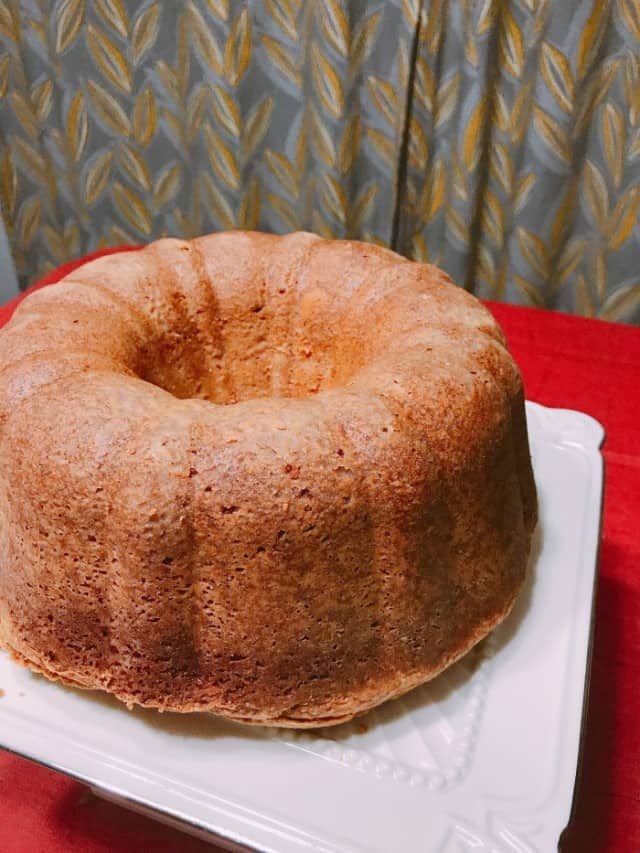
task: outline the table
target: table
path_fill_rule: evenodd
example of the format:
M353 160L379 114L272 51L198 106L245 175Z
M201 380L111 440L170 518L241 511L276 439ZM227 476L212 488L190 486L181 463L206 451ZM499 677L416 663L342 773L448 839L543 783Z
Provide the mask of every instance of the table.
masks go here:
M548 406L581 409L598 419L605 426L605 504L596 608L591 683L581 768L573 820L562 841L562 853L596 853L640 850L640 329L533 309L491 303L487 304L502 325L523 374L528 398ZM0 847L4 853L130 853L136 851L203 853L217 849L95 798L83 785L0 750ZM52 271L38 286L53 282L89 258ZM8 319L19 298L0 310L0 326Z

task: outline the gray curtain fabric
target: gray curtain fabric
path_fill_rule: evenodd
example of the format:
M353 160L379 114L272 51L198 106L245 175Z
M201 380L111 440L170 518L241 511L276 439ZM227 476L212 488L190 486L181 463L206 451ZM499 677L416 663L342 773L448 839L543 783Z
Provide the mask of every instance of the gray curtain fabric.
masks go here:
M518 2L448 3L449 15L442 13L441 4L431 3L424 12L413 89L413 119L430 143L426 163L409 160L409 174L403 211L402 251L442 264L456 280L481 296L634 322L640 321L640 277L638 273L640 185L640 2Z
M282 232L302 228L326 235L371 240L443 266L458 283L483 296L639 323L640 279L634 265L640 241L640 8L637 1L465 0L191 0L187 2L115 0L0 0L0 195L3 218L22 286L68 258L103 246L238 227Z
M0 216L0 301L4 304L19 293L18 283L12 256L2 219Z

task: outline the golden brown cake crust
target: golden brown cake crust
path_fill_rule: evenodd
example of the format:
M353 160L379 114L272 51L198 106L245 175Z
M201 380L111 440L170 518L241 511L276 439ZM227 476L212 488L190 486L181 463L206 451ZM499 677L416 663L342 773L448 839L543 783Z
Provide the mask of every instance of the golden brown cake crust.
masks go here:
M25 299L0 335L0 642L28 667L69 684L108 690L126 702L179 711L208 710L246 722L295 726L324 725L343 721L428 679L463 654L507 614L523 581L537 511L520 377L492 315L436 268L404 260L392 252L362 243L324 240L306 233L277 236L231 231L186 242L161 239L144 250L100 259Z

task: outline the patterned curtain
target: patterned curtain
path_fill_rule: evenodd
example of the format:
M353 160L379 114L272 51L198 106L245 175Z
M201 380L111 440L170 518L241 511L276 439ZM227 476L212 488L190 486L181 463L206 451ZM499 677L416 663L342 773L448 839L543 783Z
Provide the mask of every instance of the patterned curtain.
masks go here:
M102 246L237 227L281 232L302 228L326 235L367 239L442 265L458 283L482 296L640 323L640 275L635 264L640 240L640 0L263 0L55 0L0 0L0 197L3 217L22 287L56 263Z

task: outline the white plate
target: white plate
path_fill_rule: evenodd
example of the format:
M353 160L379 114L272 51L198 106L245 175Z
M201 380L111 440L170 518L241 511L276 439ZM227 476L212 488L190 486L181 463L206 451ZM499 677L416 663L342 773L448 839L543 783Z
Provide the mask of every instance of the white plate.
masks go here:
M0 745L83 780L105 795L196 832L213 833L238 844L279 853L294 851L441 853L464 850L518 853L554 850L570 815L579 747L588 658L602 488L601 425L584 414L526 404L541 516L527 586L510 618L483 645L436 680L348 725L318 733L295 734L242 727L205 714L185 716L126 710L110 697L63 688L25 671L0 652Z

